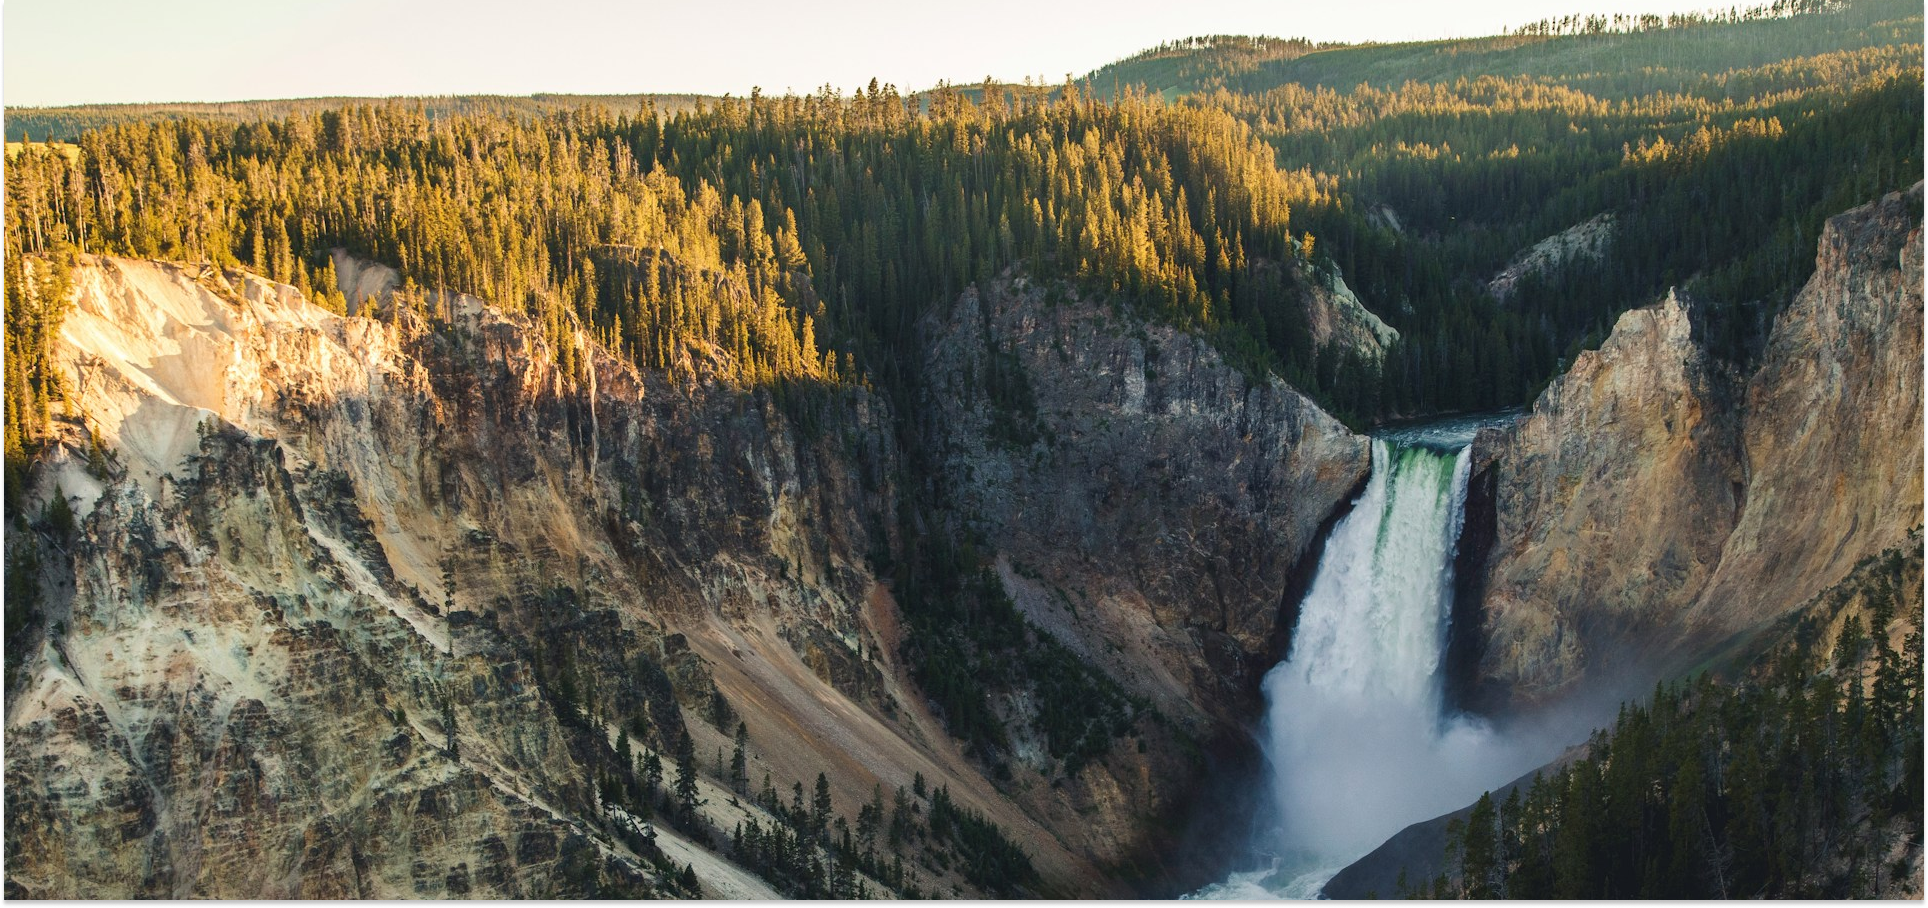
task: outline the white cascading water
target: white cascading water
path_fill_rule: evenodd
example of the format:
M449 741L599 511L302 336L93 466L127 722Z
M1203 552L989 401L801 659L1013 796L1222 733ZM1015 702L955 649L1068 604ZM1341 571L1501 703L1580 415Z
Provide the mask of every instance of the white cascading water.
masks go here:
M1315 898L1332 875L1410 824L1457 809L1534 764L1473 719L1442 716L1441 669L1451 611L1454 561L1471 461L1464 443L1450 454L1433 446L1374 439L1372 475L1352 510L1331 530L1310 591L1303 602L1289 655L1264 680L1268 710L1262 742L1270 764L1277 814L1257 846L1269 866L1237 874L1196 894L1208 898Z

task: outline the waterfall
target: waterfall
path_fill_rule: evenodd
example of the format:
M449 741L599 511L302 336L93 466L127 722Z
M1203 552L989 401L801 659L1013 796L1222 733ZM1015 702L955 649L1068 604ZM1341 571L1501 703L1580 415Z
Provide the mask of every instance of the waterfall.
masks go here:
M1476 720L1443 714L1441 670L1452 604L1453 566L1471 463L1465 441L1442 448L1436 438L1402 440L1374 439L1371 474L1351 511L1333 527L1302 607L1289 654L1264 679L1267 713L1261 737L1272 775L1270 793L1277 810L1258 838L1257 850L1268 859L1263 869L1237 874L1197 895L1223 898L1314 897L1332 875L1408 825L1465 806L1485 790L1532 766Z

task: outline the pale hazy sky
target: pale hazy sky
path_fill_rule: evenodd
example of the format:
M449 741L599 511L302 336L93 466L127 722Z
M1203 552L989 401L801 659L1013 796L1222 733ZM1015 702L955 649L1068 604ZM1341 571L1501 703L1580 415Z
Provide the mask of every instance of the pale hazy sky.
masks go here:
M848 91L875 76L905 89L924 89L938 82L1017 81L1030 74L1055 83L1167 39L1204 34L1266 34L1326 41L1397 40L1492 34L1523 22L1575 12L1671 12L1708 8L1708 0L1268 0L956 0L939 4L866 0L750 0L666 3L655 0L343 0L325 3L276 0L6 0L0 14L0 98L8 105L157 101L204 101L351 95L687 92L745 94L752 88L803 93L827 82Z

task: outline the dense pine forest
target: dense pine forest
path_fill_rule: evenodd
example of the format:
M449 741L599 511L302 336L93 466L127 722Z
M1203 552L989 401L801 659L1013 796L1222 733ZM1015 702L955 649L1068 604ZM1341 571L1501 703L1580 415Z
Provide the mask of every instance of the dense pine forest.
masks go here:
M1581 24L1575 36L1543 23L1529 34L1447 47L1421 45L1313 53L1279 62L1277 89L1209 95L1279 149L1282 164L1342 175L1339 203L1304 212L1298 223L1320 237L1362 298L1405 337L1388 361L1377 401L1320 383L1349 412L1380 415L1483 407L1522 401L1580 347L1598 343L1618 313L1680 284L1721 307L1722 351L1742 360L1811 270L1813 245L1824 217L1913 181L1921 171L1920 9L1875 2L1818 7L1784 18L1760 11L1711 19ZM1606 249L1521 282L1501 298L1485 285L1517 251L1604 213L1615 223Z
M1454 872L1414 891L1419 896L1478 898L1866 898L1910 872L1900 850L1921 836L1923 730L1920 531L1911 546L1870 561L1782 629L1782 642L1739 682L1723 682L1708 673L1691 682L1661 685L1646 703L1626 705L1611 728L1596 733L1582 757L1496 799L1490 792L1448 830L1448 864Z
M744 380L897 381L910 328L927 308L1011 266L1083 282L1210 335L1254 369L1275 370L1354 421L1520 404L1622 311L1683 283L1722 307L1723 349L1740 359L1806 274L1822 217L1909 181L1921 169L1920 13L1903 3L1869 1L1709 19L1538 26L1488 42L1317 49L1300 42L1183 41L1047 94L988 85L907 96L875 84L850 96L760 97L611 113L611 105L395 103L321 110L306 102L252 122L154 117L86 130L64 155L43 145L11 162L8 244L16 255L57 248L243 264L303 286L328 286L323 253L337 245L396 266L421 286L454 288L529 311L556 328L581 323L652 368L713 354ZM1369 307L1403 335L1384 361L1313 349L1278 263L1298 256L1333 262ZM1520 280L1500 299L1486 284L1520 249L1602 214L1613 220L1604 251ZM1382 65L1432 79L1330 88ZM1147 65L1174 57L1244 75L1202 79ZM1177 83L1138 90L1128 80L1161 75ZM1102 100L1093 83L1124 87Z

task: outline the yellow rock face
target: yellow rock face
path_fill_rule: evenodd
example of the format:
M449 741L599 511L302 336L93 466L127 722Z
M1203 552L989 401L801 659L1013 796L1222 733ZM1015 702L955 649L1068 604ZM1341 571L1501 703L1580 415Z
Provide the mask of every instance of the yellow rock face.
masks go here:
M1922 323L1921 186L1831 218L1822 237L1815 275L1779 319L1757 367L1746 376L1709 357L1696 339L1694 304L1672 294L1654 306L1625 313L1602 348L1581 355L1512 432L1484 444L1495 488L1497 536L1485 568L1485 639L1480 671L1490 703L1547 704L1571 692L1580 679L1639 687L1790 610L1844 577L1858 559L1898 544L1922 519L1921 329Z

